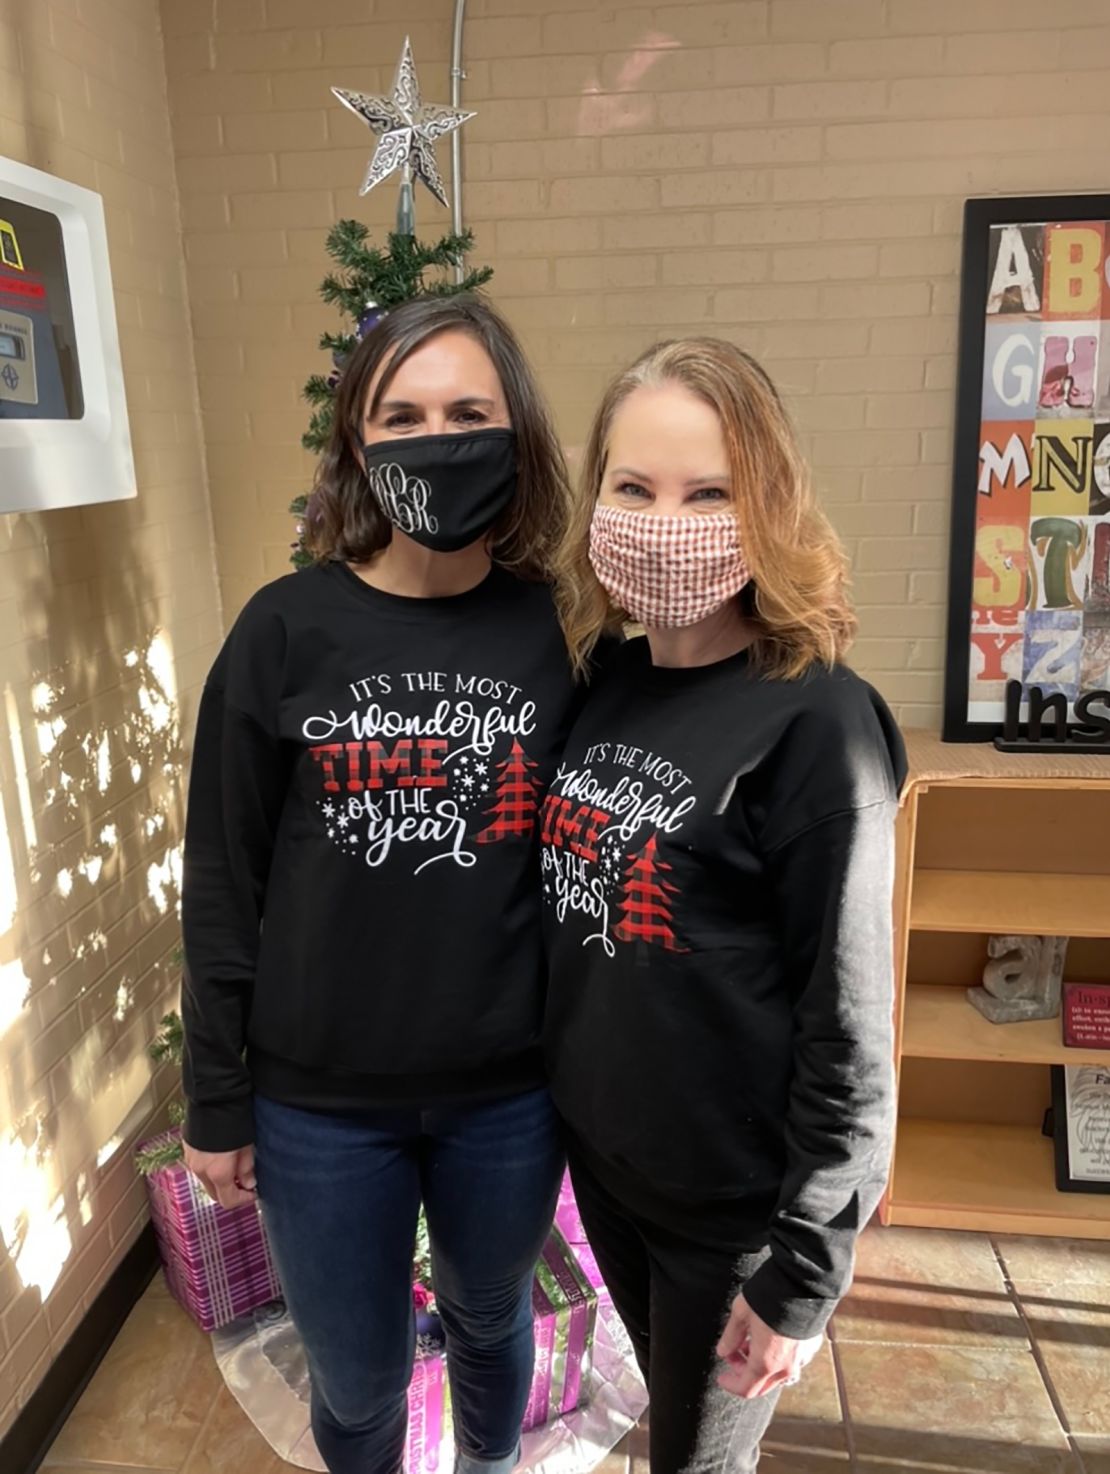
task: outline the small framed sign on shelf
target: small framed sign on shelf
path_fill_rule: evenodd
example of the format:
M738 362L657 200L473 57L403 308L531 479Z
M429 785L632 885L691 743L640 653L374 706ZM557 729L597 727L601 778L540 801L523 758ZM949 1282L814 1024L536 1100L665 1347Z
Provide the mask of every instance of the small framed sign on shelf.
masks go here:
M1104 1066L1052 1066L1052 1132L1054 1141L1056 1185L1059 1191L1110 1194L1110 1064Z
M1081 1049L1106 1049L1110 1065L1110 983L1065 982L1062 986L1063 1043L1067 1047Z

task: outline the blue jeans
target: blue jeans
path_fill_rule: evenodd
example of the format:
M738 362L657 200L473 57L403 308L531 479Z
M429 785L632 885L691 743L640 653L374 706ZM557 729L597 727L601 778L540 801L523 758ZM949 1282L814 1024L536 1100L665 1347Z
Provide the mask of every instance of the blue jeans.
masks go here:
M564 1159L558 1123L547 1091L541 1090L498 1101L450 1108L321 1113L255 1097L256 1163L260 1202L289 1309L305 1345L311 1381L311 1419L317 1446L331 1474L397 1474L402 1469L407 1425L407 1395L415 1348L412 1266L418 1210L423 1200L428 1222L437 1305L445 1329L459 1474L509 1474L517 1459L521 1425L533 1374L532 1277L553 1216Z

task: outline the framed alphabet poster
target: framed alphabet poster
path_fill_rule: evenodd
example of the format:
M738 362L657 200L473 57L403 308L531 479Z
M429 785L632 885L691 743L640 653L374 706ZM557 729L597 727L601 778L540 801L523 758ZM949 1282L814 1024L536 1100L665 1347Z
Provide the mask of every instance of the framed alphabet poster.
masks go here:
M946 741L990 741L1002 729L1008 688L1012 699L1020 682L1023 715L1032 687L1073 714L1110 687L1110 195L969 200L965 205L944 734Z

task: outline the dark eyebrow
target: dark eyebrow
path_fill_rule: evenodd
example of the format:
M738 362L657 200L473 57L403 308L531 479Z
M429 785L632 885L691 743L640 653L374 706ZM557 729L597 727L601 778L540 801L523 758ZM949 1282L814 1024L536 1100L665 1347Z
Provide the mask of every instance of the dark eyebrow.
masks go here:
M492 399L475 395L464 395L451 402L449 409L465 405L481 406L493 408L495 403ZM376 407L377 411L415 410L422 407L413 402L396 399L382 400Z

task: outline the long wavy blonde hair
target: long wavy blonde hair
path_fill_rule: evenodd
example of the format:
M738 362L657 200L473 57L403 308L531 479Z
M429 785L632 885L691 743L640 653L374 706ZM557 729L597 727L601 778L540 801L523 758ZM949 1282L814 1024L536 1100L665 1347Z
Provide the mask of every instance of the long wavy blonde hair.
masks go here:
M788 415L770 378L752 357L727 341L700 337L662 342L652 347L610 384L589 435L566 535L558 559L558 585L564 631L576 670L584 670L601 632L627 621L598 581L589 560L590 524L604 475L613 420L621 404L636 388L678 383L713 407L719 416L726 445L740 538L753 581L741 597L757 629L751 657L766 675L794 680L816 664L833 665L845 655L855 635L856 618L847 594L847 559L838 537L815 500L809 472Z

